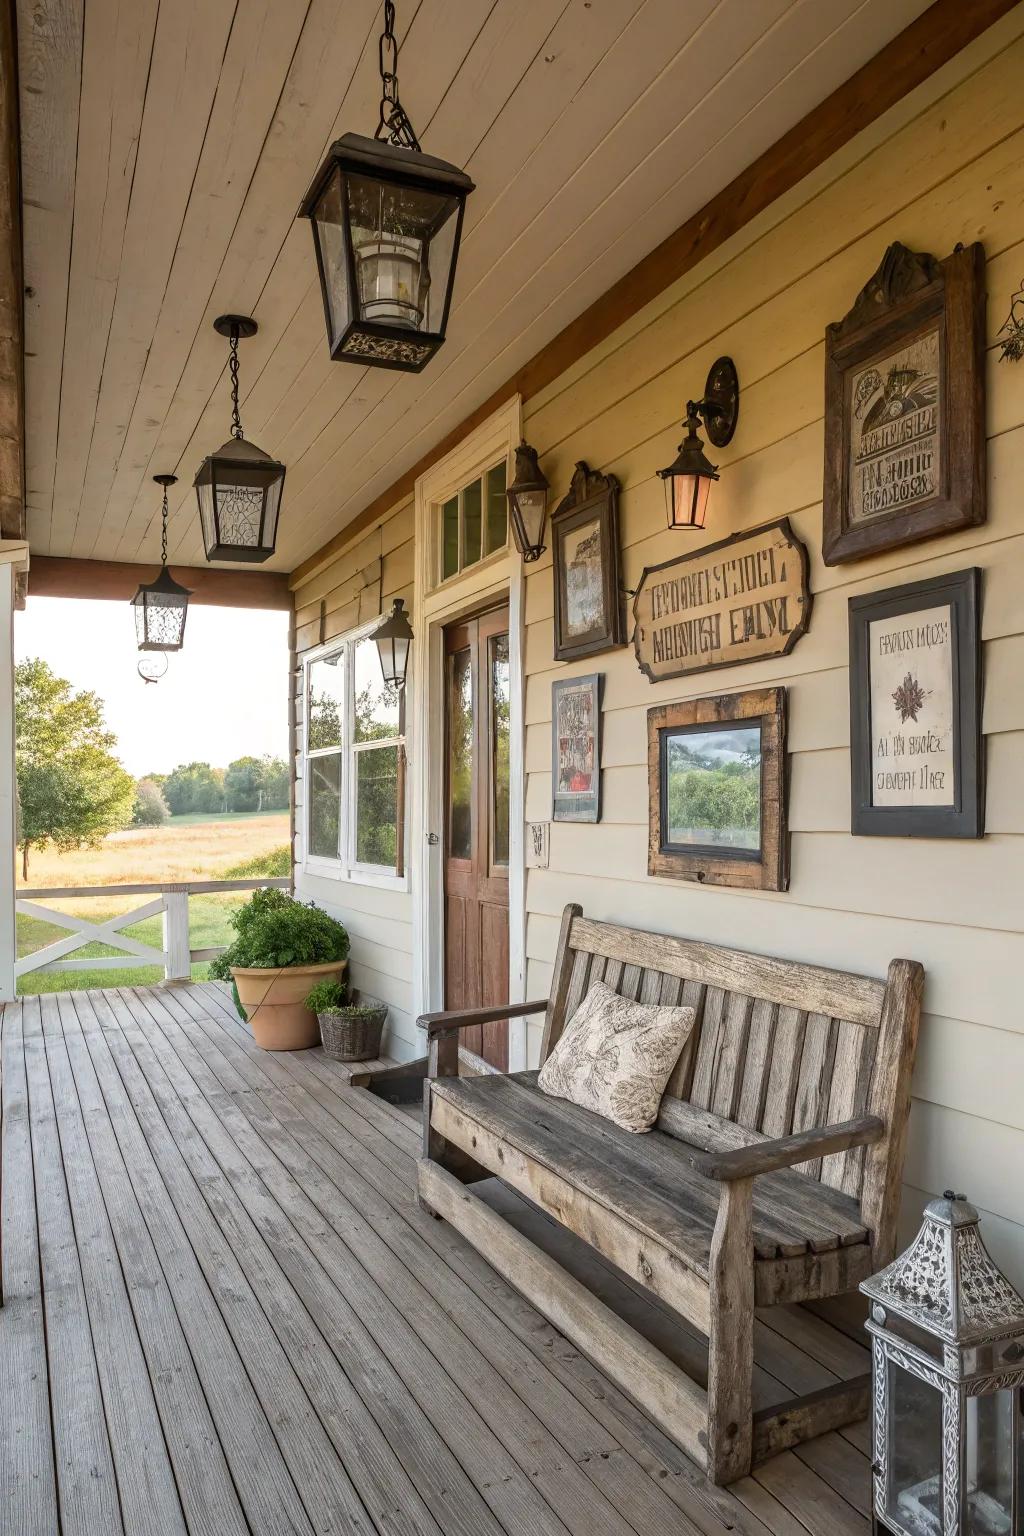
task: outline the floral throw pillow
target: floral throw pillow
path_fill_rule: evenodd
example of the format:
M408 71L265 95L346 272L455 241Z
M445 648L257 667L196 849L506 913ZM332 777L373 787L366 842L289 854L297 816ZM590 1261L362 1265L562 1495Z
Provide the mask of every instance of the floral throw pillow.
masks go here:
M613 1121L625 1130L636 1133L648 1132L656 1120L664 1091L696 1018L693 1008L644 1004L621 997L603 982L595 982L566 1027L539 1074L538 1085L547 1095L563 1098Z

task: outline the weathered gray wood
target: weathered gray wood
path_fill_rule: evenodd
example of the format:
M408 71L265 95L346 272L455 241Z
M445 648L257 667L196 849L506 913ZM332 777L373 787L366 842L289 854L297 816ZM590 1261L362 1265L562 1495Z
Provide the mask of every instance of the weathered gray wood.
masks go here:
M755 1413L753 1420L753 1463L760 1463L793 1446L866 1417L870 1410L871 1378L869 1373L855 1379L836 1383L817 1392Z
M826 1125L837 1039L837 1021L823 1013L813 1013L808 1016L798 1077L792 1128L794 1133ZM813 1178L820 1177L821 1159L816 1157L801 1165L803 1171Z
M690 1154L691 1165L709 1178L727 1181L770 1173L788 1167L806 1167L808 1160L818 1165L822 1156L842 1152L854 1146L867 1145L882 1139L886 1130L885 1123L876 1116L866 1116L837 1125L796 1132L789 1136L759 1142L747 1147L724 1152Z
M544 1062L560 1035L565 1023L584 996L586 959L583 959L578 986L574 985L578 960L570 948L570 934L573 922L582 915L582 907L573 902L564 907L554 961L551 991L545 1018L539 1062Z
M728 1483L750 1472L752 1453L752 1392L754 1300L754 1266L752 1224L753 1180L739 1180L722 1186L721 1202L713 1239L710 1270L711 1318L707 1404L707 1469L714 1483Z
M904 1159L910 1098L910 1085L918 1038L924 980L923 968L917 963L899 958L890 963L882 1012L879 1046L874 1065L867 1105L868 1111L884 1117L890 1126L890 1135L865 1153L862 1202L865 1219L873 1232L873 1256L876 1270L888 1264L895 1255L900 1186Z
M836 1042L836 1051L826 1119L831 1124L863 1115L866 1107L879 1033L845 1021L839 1021ZM822 1182L857 1197L862 1193L864 1150L856 1147L824 1158L820 1175Z

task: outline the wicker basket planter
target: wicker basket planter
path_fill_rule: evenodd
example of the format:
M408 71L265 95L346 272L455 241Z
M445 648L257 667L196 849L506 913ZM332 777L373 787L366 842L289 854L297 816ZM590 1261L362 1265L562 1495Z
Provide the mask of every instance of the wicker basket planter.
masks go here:
M354 1062L372 1059L380 1055L382 1035L388 1012L387 1005L368 998L361 1002L355 1002L343 1007L327 1009L317 1013L324 1053L332 1059L344 1062Z

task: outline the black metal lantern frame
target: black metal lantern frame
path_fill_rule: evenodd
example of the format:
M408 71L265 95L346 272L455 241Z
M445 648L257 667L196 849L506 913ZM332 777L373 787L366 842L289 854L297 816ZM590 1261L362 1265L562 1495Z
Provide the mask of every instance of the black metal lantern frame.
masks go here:
M217 451L204 459L194 479L207 561L262 563L273 555L286 470L284 465L244 438L238 406L238 340L256 335L258 324L247 316L225 315L213 322L216 331L230 340L230 370L232 393L232 435Z
M140 585L132 601L135 613L138 650L143 651L176 652L182 649L190 591L175 580L167 568L168 487L176 483L177 476L162 474L153 477L156 483L163 487L161 552L161 568L154 581Z
M524 562L531 563L539 559L546 549L544 541L549 483L539 466L537 451L523 441L516 451L515 476L506 493L509 506L510 521L515 545Z
M411 643L414 637L403 599L397 597L393 602L391 611L371 633L370 637L376 642L381 663L383 679L385 684L398 690L404 689L406 681Z
M379 53L382 90L380 120L374 138L348 133L333 144L298 212L311 221L332 359L419 373L445 341L466 199L475 185L459 167L422 153L397 91L397 42L394 35L394 5L387 0Z
M699 432L702 422L712 445L724 448L733 438L738 418L739 386L735 365L730 357L721 357L713 364L706 380L704 394L700 400L688 402L685 423L687 434L672 465L657 472L665 487L667 524L670 529L704 528L711 484L719 479L718 468L707 459Z

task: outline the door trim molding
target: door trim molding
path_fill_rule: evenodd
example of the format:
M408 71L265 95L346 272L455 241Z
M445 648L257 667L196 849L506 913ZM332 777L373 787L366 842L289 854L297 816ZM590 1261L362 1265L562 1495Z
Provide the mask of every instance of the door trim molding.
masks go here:
M413 996L415 1016L443 1007L444 951L437 938L444 933L443 833L444 829L444 679L443 630L449 623L502 601L509 603L510 702L509 999L514 1002L526 999L526 939L524 831L525 789L525 586L522 563L511 542L506 556L489 560L435 587L433 513L456 489L505 454L511 476L514 470L514 452L521 439L521 398L516 394L419 478L415 486L415 571L412 721L406 721L412 784L411 835L413 946ZM509 1070L523 1070L527 1064L527 1028L525 1020L512 1020L509 1027ZM428 843L429 834L437 835L437 844Z

